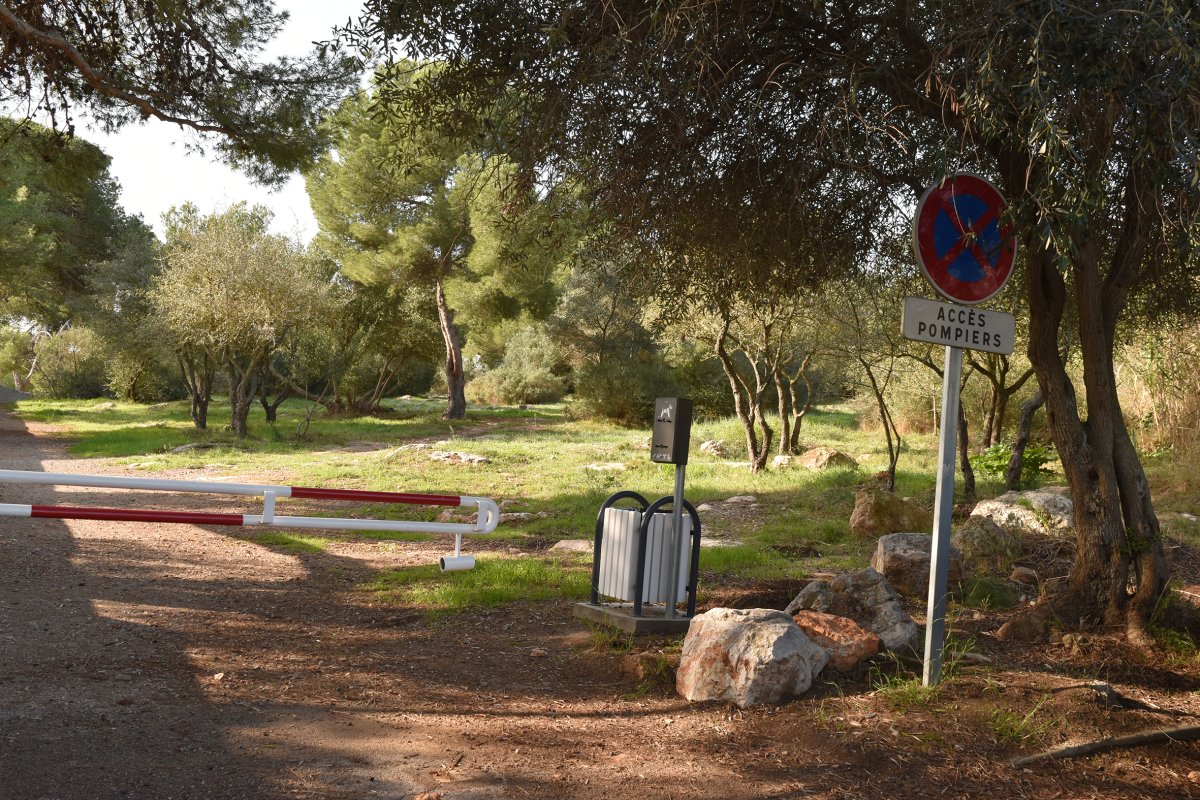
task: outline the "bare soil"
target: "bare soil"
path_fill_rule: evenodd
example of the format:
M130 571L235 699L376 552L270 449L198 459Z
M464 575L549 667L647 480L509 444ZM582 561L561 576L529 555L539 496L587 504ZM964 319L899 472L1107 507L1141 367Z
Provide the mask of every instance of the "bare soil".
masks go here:
M418 609L381 605L359 586L382 569L430 562L445 551L440 546L347 539L320 553L294 553L261 546L242 528L2 518L0 522L0 799L169 798L616 798L1200 798L1200 748L1178 742L1015 768L1008 759L1049 746L1152 728L1200 723L1200 682L1195 665L1130 651L1117 638L1093 634L1065 645L1011 645L993 638L1005 615L966 611L953 624L992 663L962 668L933 701L905 707L896 692L874 692L865 669L786 704L742 711L719 704L690 704L674 694L669 681L641 680L627 669L628 653L598 644L565 603L525 604L433 620ZM115 474L122 470L107 461L71 459L52 430L0 413L0 453L7 468ZM129 499L104 490L4 486L0 502L122 506ZM799 583L714 587L708 605L783 605L799 587ZM158 507L252 511L235 500L171 496ZM1088 686L1104 680L1136 706L1112 705ZM653 650L667 642L650 638L636 647Z

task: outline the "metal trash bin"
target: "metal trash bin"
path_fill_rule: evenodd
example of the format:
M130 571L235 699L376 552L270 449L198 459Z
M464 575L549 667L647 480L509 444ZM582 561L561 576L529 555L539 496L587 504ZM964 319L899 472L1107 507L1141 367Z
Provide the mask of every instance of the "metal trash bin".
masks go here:
M643 514L635 510L610 507L603 510L603 545L600 555L600 568L597 589L600 595L624 601L634 601L637 597L637 566ZM690 547L678 547L680 566L674 573L678 579L675 593L669 591L673 571L671 566L672 534L670 513L653 513L647 527L641 598L643 603L664 603L673 598L685 597L689 573ZM690 539L692 527L691 519L685 515L683 519L684 543Z
M633 603L634 616L640 615L643 603L668 603L672 597L687 599L687 616L694 615L700 546L700 522L694 507L685 500L682 527L683 540L678 549L678 571L672 568L672 515L667 511L674 499L665 497L650 504L637 492L623 491L610 496L601 507L596 522L590 604L597 605L601 596ZM616 508L615 504L622 500L633 500L639 505L638 509ZM679 577L674 593L670 592L672 573Z

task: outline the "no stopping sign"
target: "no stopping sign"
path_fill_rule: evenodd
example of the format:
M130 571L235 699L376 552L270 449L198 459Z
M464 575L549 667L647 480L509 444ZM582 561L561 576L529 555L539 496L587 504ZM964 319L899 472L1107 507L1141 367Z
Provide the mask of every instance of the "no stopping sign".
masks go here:
M927 189L917 205L913 226L913 241L916 258L924 275L941 295L954 302L968 304L982 303L1001 290L1011 275L1016 249L1012 228L1001 220L1006 204L1003 196L989 181L971 174L958 173Z

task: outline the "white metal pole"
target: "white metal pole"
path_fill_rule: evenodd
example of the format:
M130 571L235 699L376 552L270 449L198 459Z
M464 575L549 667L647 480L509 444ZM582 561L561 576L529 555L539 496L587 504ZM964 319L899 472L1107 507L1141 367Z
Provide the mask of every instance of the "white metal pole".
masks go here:
M960 398L960 379L962 364L962 349L947 346L944 369L942 417L940 430L938 468L932 540L923 680L924 686L933 686L940 683L947 597L947 578L951 535L958 418L957 408Z
M678 601L677 589L680 572L681 549L683 545L683 528L682 523L686 466L681 464L676 466L674 492L672 510L671 545L668 550L671 559L670 580L667 596L666 618L676 618L676 605Z

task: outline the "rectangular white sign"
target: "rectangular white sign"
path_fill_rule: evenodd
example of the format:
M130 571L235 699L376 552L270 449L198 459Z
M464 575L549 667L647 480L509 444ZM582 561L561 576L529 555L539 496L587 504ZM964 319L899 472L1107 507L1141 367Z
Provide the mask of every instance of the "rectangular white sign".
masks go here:
M967 306L944 303L916 297L906 297L904 303L902 321L903 336L908 339L966 349L979 350L1009 355L1014 350L1015 318L1010 314Z

